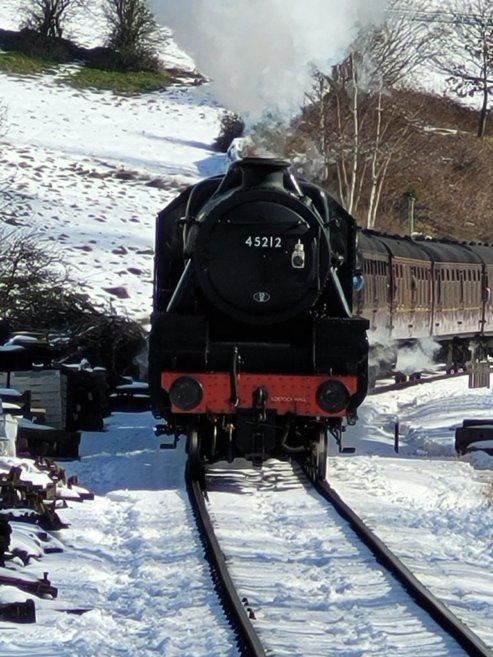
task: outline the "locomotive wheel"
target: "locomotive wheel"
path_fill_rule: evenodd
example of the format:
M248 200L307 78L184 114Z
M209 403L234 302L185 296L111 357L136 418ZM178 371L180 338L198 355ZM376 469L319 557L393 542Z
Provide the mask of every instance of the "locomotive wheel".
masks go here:
M188 455L187 466L190 475L193 480L200 480L203 476L204 469L202 455L201 444L199 432L196 427L190 427L187 436L187 443L186 450Z
M311 443L311 448L308 457L308 470L309 476L312 481L323 480L326 478L327 448L327 432L325 427L316 427L313 431L313 437Z

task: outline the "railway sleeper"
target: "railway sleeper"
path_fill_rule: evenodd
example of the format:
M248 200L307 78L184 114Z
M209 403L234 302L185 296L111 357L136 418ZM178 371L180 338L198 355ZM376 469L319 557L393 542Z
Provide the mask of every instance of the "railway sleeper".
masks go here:
M24 510L19 513L14 510L10 509L6 512L2 512L1 515L4 519L36 525L47 531L55 531L69 527L69 524L62 522L59 517L53 509L45 507L43 510Z

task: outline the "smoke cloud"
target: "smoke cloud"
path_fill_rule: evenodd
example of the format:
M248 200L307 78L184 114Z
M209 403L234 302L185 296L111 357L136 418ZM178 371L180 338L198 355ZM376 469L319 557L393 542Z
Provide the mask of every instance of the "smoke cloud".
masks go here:
M254 123L266 115L287 118L294 115L302 105L304 94L311 87L311 76L314 66L324 70L340 61L355 37L359 27L382 20L387 0L149 0L149 5L160 24L170 27L179 46L193 58L199 70L211 79L216 99L228 109L237 113L248 123Z

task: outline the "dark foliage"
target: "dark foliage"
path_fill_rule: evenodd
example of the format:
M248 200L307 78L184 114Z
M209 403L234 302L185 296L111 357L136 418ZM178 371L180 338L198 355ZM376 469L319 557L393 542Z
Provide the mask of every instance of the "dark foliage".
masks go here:
M126 71L145 70L158 71L160 66L156 51L157 33L158 27L153 15L148 9L144 0L105 0L104 9L109 29L107 44L114 54L113 63L113 68Z
M72 41L59 37L45 37L31 29L25 28L19 31L15 31L0 29L0 47L7 51L13 51L20 52L28 56L39 57L58 63L64 63L76 60L84 61L87 65L98 69L123 71L132 70L142 70L157 71L161 67L158 61L151 53L130 58L111 47L101 46L90 48L79 46Z
M26 55L40 57L63 63L75 60L81 60L96 66L105 67L107 62L112 62L116 55L109 48L99 47L90 49L78 46L70 40L56 37L45 37L31 29L25 28L20 31L13 31L0 29L0 45L3 49L21 52Z
M83 359L87 359L92 367L104 367L108 373L108 382L112 388L121 383L121 376L131 376L137 378L141 375L135 361L136 357L146 348L146 339L144 331L138 323L125 317L103 312L92 312L80 317L78 322L68 327L66 334L67 342L65 349L65 362L79 362Z
M245 128L245 123L237 114L228 112L224 114L221 120L219 134L214 142L215 149L221 152L226 152L234 139L243 136Z
M59 358L77 363L83 358L87 359L92 367L101 366L107 368L111 381L116 381L121 374L134 374L134 358L145 348L145 332L137 322L117 315L109 309L94 304L88 296L78 290L60 259L60 255L52 246L41 240L34 234L9 233L0 231L0 306L5 325L9 324L12 333L23 331L34 331L53 336L50 340L56 344Z

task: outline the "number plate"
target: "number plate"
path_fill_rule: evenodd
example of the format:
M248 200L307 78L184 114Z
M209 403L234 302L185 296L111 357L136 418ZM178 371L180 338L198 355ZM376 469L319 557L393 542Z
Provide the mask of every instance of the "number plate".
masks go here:
M245 245L251 248L282 248L282 241L281 237L277 236L267 235L249 235L245 240Z

